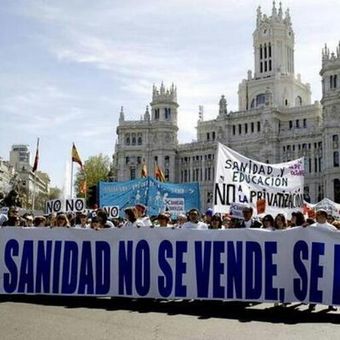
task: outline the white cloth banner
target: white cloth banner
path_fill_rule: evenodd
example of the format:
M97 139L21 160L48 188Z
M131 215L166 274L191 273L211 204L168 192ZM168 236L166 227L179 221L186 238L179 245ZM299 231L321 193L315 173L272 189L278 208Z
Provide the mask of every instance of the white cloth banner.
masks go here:
M33 294L144 297L153 298L216 299L221 300L268 301L317 303L329 305L340 305L340 233L336 231L321 230L314 227L305 228L299 227L283 231L268 231L259 229L207 230L137 229L110 229L98 231L62 228L30 228L9 227L0 229L0 294Z
M267 164L252 160L219 143L215 175L214 200L214 205L213 209L215 213L227 213L232 203L241 203L253 207L255 213L263 213L275 215L284 211L290 216L293 211L302 210L304 201L303 197L304 183L304 165L303 158L284 163L276 164ZM261 211L257 211L258 204L262 201L265 209Z

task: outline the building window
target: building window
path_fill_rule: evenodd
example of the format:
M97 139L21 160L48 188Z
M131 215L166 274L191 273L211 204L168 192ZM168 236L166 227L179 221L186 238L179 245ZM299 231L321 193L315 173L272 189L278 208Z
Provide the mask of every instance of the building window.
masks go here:
M334 200L336 203L340 203L340 180L338 179L334 179Z
M155 120L159 120L160 114L160 110L161 109L157 108L155 110Z
M163 109L165 110L165 119L168 120L171 118L171 108L167 108Z
M251 132L254 133L254 122L251 122Z
M142 158L141 156L137 156L137 164L141 164Z
M166 168L170 167L170 157L169 156L165 156L164 161L164 165Z
M261 124L259 120L257 123L257 131L260 132L261 130Z
M292 129L293 127L293 121L290 120L289 123L289 129Z
M285 106L288 106L288 100L286 98L285 100L284 103L285 101Z
M338 147L338 135L333 135L332 137L333 145L333 149L337 149Z
M125 137L125 143L126 145L130 145L130 134L126 134Z
M136 169L135 168L131 168L130 171L130 179L132 180L136 179Z
M136 135L134 134L132 134L132 145L136 145Z
M207 136L207 141L211 140L210 139L210 133L208 131Z
M331 74L330 79L330 87L332 90L333 86L333 77Z
M213 131L212 134L212 140L215 140L216 136L215 131Z
M264 105L265 103L265 94L260 94L256 96L256 107L261 106L259 105Z
M248 132L248 125L249 124L245 123L245 134L249 133Z
M234 136L236 133L236 127L234 124L232 127L233 133Z
M263 54L262 45L260 45L260 60L264 59L263 58ZM262 71L261 70L261 72L262 72Z
M302 97L301 96L297 96L296 99L296 106L302 106Z
M129 164L130 158L127 156L125 160L126 165Z
M300 128L300 124L299 120L296 120L296 128Z
M333 154L333 166L335 167L339 167L339 152L337 151L336 150Z
M242 133L242 127L240 123L238 126L239 135L240 134Z
M337 88L337 75L334 75L333 80L333 88Z
M263 62L260 62L260 73L264 72L263 71Z
M303 119L303 128L307 128L307 119Z
M166 181L169 181L169 170L167 167L165 170L165 175L164 173Z

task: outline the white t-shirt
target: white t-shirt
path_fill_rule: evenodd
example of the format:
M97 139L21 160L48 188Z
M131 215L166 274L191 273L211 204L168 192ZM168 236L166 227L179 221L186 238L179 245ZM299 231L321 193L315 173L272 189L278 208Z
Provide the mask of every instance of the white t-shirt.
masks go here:
M79 229L90 229L90 225L88 224L83 225L79 224L76 224L74 227L74 228Z
M153 225L151 221L149 216L143 216L145 217L141 217L136 220L142 222L145 227L152 227Z
M207 224L200 221L199 221L196 223L195 223L188 221L189 222L185 222L182 226L181 229L191 229L204 230L208 230L208 226Z
M317 223L312 224L312 227L315 227L327 230L333 231L337 231L338 229L334 226L333 225L328 223L328 222L322 224L317 222Z
M135 228L139 228L144 227L143 221L142 223L140 220L136 220L135 222L126 221L123 226L122 228L131 228L129 229Z

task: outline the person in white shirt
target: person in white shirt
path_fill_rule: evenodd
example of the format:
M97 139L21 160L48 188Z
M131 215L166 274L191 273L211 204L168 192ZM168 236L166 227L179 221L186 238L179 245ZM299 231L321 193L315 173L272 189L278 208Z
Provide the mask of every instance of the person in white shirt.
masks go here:
M188 215L189 221L185 222L182 226L181 228L184 229L191 229L204 230L208 230L208 226L206 223L202 222L199 220L200 216L200 214L198 210L194 208L188 212Z
M127 228L139 228L144 227L143 221L137 220L136 215L136 211L135 207L129 207L125 209L124 210L127 220L124 224L122 228L122 229Z
M135 206L135 213L137 220L142 222L143 223L145 227L152 227L153 225L151 221L149 216L146 215L146 210L147 210L146 206L140 203L137 203Z
M320 228L332 231L337 231L337 228L333 225L327 222L327 219L328 215L326 210L320 209L316 212L316 223L310 226Z
M90 229L90 224L88 222L87 214L84 212L82 212L78 214L79 219L79 223L74 226L74 228L81 229Z

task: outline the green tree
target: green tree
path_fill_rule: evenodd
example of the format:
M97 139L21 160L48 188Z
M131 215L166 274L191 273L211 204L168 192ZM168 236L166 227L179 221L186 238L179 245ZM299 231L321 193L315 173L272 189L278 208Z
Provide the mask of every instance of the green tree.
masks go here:
M83 170L79 171L76 175L75 185L75 189L78 197L85 197L85 190L86 192L86 197L88 202L90 198L89 195L89 188L97 185L99 181L107 181L109 177L110 167L110 158L107 156L102 155L104 154L98 154L100 155L88 157L90 158L84 162ZM86 186L84 186L84 181L86 181Z

